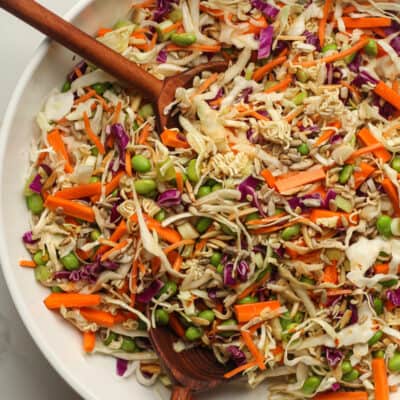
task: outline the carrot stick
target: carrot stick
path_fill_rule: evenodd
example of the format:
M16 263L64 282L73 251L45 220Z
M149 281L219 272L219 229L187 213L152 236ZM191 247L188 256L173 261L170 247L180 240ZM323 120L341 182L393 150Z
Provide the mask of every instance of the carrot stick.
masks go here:
M327 296L333 296L346 295L351 294L354 292L350 289L331 289L327 290Z
M276 183L275 178L269 170L265 169L261 171L261 174L264 179L268 185L272 188L274 188L276 187Z
M181 255L178 252L173 263L172 267L174 270L179 272L181 268L183 263L183 259Z
M330 139L330 137L334 135L336 131L335 129L331 130L327 130L322 133L321 136L319 136L314 145L314 147L318 147L319 146L325 142ZM340 121L336 121L333 123L329 125L333 127L334 127L338 129L342 126L341 125Z
M47 138L48 142L53 149L60 158L64 159L65 162L64 167L64 171L67 173L71 173L73 170L72 166L70 162L69 156L59 131L57 129L52 131L47 135Z
M372 367L373 377L375 389L375 399L380 400L389 400L389 388L388 383L386 366L384 358L376 358L372 360Z
M126 151L125 156L125 170L128 176L132 177L132 170L131 159L131 155L129 151Z
M389 272L389 265L388 263L384 263L382 264L377 264L373 267L374 269L375 274L388 274Z
M197 43L187 46L181 46L173 44L170 44L164 47L164 50L168 52L175 51L198 51L210 53L217 53L221 51L221 45L208 45L196 44Z
M308 170L293 174L290 177L278 179L276 181L276 188L280 193L288 191L294 188L325 179L325 170L321 167L315 167L317 168L312 168Z
M97 135L92 130L88 116L86 112L83 113L83 118L86 132L89 138L97 148L100 154L104 154L105 152L104 146L101 142Z
M368 393L366 392L333 392L329 393L319 393L311 399L316 400L368 400ZM375 399L378 400L378 398Z
M162 30L163 33L168 33L176 30L182 26L182 21L179 21L167 27Z
M86 353L90 353L94 350L96 339L95 333L90 331L85 331L87 332L83 332L83 348Z
M267 94L271 93L278 92L285 90L291 83L292 81L292 75L288 75L288 76L275 85L272 86L263 91Z
M252 230L253 235L254 234L265 234L275 232L287 227L304 222L306 220L304 218L300 219L294 219L283 224L271 226L269 227L264 227Z
M387 85L382 81L380 81L376 86L374 90L374 92L386 101L391 104L399 110L400 110L400 94L399 94L394 90Z
M354 18L348 17L342 17L343 21L347 29L364 29L377 28L390 27L392 22L391 18L377 17Z
M357 135L365 145L370 146L374 145L375 144L381 144L375 137L367 128L362 128L357 134ZM383 162L387 162L391 159L391 155L387 150L383 148L384 149L377 149L373 151L374 155L378 158L380 158Z
M345 6L347 7L343 8L343 15L345 15L353 13L357 11L357 8L355 6L351 5L349 6Z
M169 314L169 325L174 332L181 338L185 336L185 331L182 325L177 316L173 313Z
M324 4L323 11L323 16L321 20L319 25L319 29L318 33L320 45L322 47L324 46L325 38L325 33L328 16L330 10L332 6L332 0L326 0Z
M176 180L177 188L181 194L184 190L184 182L182 173L178 171L176 171Z
M119 185L121 179L125 174L125 172L123 171L119 171L112 179L110 182L105 185L105 192L106 196L113 192ZM97 202L100 198L100 194L90 197L92 202Z
M306 61L299 64L303 66L304 67L311 67L318 64L319 63L330 63L344 58L349 55L354 53L362 49L368 43L369 39L370 38L364 38L359 41L353 46L341 52L325 57L316 60Z
M259 316L263 310L267 309L271 311L278 309L280 306L280 302L276 300L267 301L263 302L247 304L234 305L234 309L236 314L237 320L240 323L249 321L253 318Z
M204 5L205 4L200 4L199 9L204 12L210 15L219 19L224 20L224 13L222 10L216 9L211 8Z
M115 321L114 317L111 313L99 310L88 308L83 308L80 310L80 314L89 322L91 322L95 323L100 326L107 327L111 327L115 325Z
M113 117L113 124L117 124L119 120L119 118L121 111L122 107L122 103L120 100L117 104Z
M179 137L179 133L175 130L171 130L167 129L162 132L160 136L163 144L169 147L178 148L188 148L190 147L186 140L184 140Z
M97 92L94 90L92 89L74 101L74 104L78 104L86 101L95 96Z
M109 258L110 256L116 252L117 252L123 248L128 244L128 240L123 240L123 241L119 243L115 246L109 250L104 253L101 257L101 259L100 259L102 262Z
M397 190L393 184L388 178L384 178L381 183L384 190L388 196L392 203L395 213L396 217L400 215L400 210L398 193Z
M258 82L262 80L266 74L272 70L277 66L282 64L286 61L287 57L283 56L281 56L269 62L263 66L254 71L253 76L252 74L252 79Z
M284 213L280 213L280 214L269 217L265 217L265 218L251 220L247 222L246 223L246 224L251 226L254 225L261 225L270 223L275 221L281 218L285 215Z
M139 136L138 140L138 144L143 145L145 144L149 136L150 132L150 125L148 124L146 124L142 129Z
M238 300L242 299L247 296L253 292L255 292L258 288L263 286L266 283L270 276L271 275L267 272L259 281L257 281L247 288L241 293L238 296Z
M361 162L358 166L361 170L362 171L357 171L353 173L355 185L354 183L354 185L357 190L362 184L375 170L375 168L364 162Z
M60 208L65 215L67 215L90 222L95 222L95 217L94 212L92 208L86 205L70 200L68 200L49 195L46 200L44 205L48 208L54 212Z
M186 245L190 245L194 243L194 240L192 239L185 239L170 245L164 248L163 251L166 255L167 254L179 247Z
M58 309L63 306L69 308L76 307L74 308L91 307L98 306L101 302L101 297L97 294L90 294L68 293L51 293L44 301L47 308L52 309Z
M195 91L195 92L191 97L191 99L195 97L195 96L205 92L218 78L218 73L214 73L208 77Z
M381 143L374 143L374 144L361 148L353 152L349 158L346 160L349 162L354 162L355 160L356 159L362 155L369 153L374 153L383 150L385 150L383 144Z
M118 242L121 238L123 236L127 233L127 226L125 220L122 220L114 231L110 237L110 241L114 242ZM107 245L103 245L101 246L100 246L97 252L97 254L102 254L106 252L106 251L111 247Z
M249 368L251 368L257 365L258 365L257 361L253 361L243 364L236 368L224 374L224 378L229 379L233 377L243 371Z
M354 225L355 224L353 223L358 221L358 216L353 216L353 218L354 222L350 221L350 214L342 212L337 212L328 210L318 209L313 209L311 213L309 218L312 222L317 223L318 220L323 219L337 217L337 227L343 226L342 225L342 217L346 218L346 219L349 223Z
M59 191L54 194L55 197L61 198L69 200L79 199L81 198L90 197L96 194L101 194L101 184L97 182L95 183L83 184L79 185L69 188L63 189Z
M19 262L19 266L23 267L32 268L36 268L37 266L37 265L34 261L30 260L20 260Z
M105 35L110 32L112 32L112 29L108 28L100 28L97 33L97 37L101 37Z
M325 267L323 275L323 282L328 283L337 284L338 282L337 262L333 262L332 264Z
M251 334L247 331L241 331L242 336L243 340L256 361L258 366L261 370L265 370L266 368L265 364L264 363L264 358L263 356L253 341L251 337Z

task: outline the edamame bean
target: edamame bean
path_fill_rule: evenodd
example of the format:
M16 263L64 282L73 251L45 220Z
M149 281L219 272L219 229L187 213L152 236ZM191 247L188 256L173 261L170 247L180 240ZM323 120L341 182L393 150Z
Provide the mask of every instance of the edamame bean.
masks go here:
M101 234L99 230L95 229L90 233L90 237L92 241L96 241L100 238Z
M346 374L352 371L353 369L352 365L351 365L350 361L345 360L345 361L342 362L341 369L343 374Z
M70 90L71 88L71 83L68 81L66 81L63 85L61 91L63 93L64 93Z
M306 91L302 91L296 95L293 99L293 103L298 106L302 104L303 104L304 100L308 97L308 95Z
M205 196L211 193L211 188L208 186L201 186L198 191L197 194L197 198L200 198Z
M28 209L35 215L40 215L44 208L43 201L42 197L38 194L37 193L33 193L26 198Z
M222 254L218 252L214 252L211 257L210 260L210 262L213 266L217 267L221 262L222 256Z
M150 104L146 104L141 107L138 112L139 116L146 120L147 119L150 117L154 116L154 110L152 104L148 103Z
M110 331L108 335L104 340L104 342L103 340L104 345L108 346L114 341L117 339L117 334L111 331Z
M138 348L134 340L134 339L126 337L122 340L121 349L122 350L129 353L133 353L138 351Z
M198 182L199 178L196 166L197 159L193 159L189 161L187 169L187 175L190 182L194 183Z
M211 187L218 183L217 181L211 178L209 180L208 178L205 184L205 186L209 186Z
M400 172L400 157L396 156L397 157L394 157L391 163L391 167L398 172Z
M159 293L161 294L159 295L167 294L168 296L169 297L175 295L177 291L177 284L173 281L167 281L161 289Z
M392 235L391 228L392 217L385 215L380 215L377 220L376 225L378 231L381 235L386 237L388 238Z
M215 317L215 313L211 310L203 310L205 311L201 311L198 315L199 318L202 318L210 322L210 323L214 321Z
M359 378L360 373L356 369L352 369L351 371L346 374L342 376L342 379L347 382L352 382Z
M281 238L286 241L293 239L296 236L300 233L301 226L300 224L296 224L296 225L291 226L284 229L281 234Z
M197 327L191 326L187 328L185 332L185 338L190 341L194 341L200 339L203 333L202 329L201 329Z
M99 152L97 147L93 146L95 147L91 147L93 148L90 150L92 155L94 156L98 156Z
M205 217L200 217L196 224L196 229L199 233L203 233L207 231L207 229L211 226L212 222L212 219Z
M141 195L147 195L154 191L157 187L157 185L155 181L150 179L139 179L134 182L134 186L137 193Z
M155 313L155 317L157 325L167 325L169 321L169 315L165 310L161 309L157 309Z
M155 213L154 220L155 218L158 222L162 222L166 217L166 213L165 210L161 209L156 215Z
M372 346L378 342L382 338L383 334L383 332L382 331L378 331L369 339L368 344L370 346Z
M372 39L370 39L364 48L365 53L369 56L374 57L376 57L378 53L378 46L376 41Z
M196 42L196 36L192 33L173 33L171 36L171 41L175 44L181 46L188 46Z
M387 280L378 282L384 287L387 288L394 286L398 283L398 279L391 279Z
M219 183L215 184L211 187L211 192L213 192L223 189L223 186Z
M254 220L256 220L260 218L260 214L256 212L254 213L250 213L252 214L247 215L245 219L247 223L248 222Z
M350 178L353 172L353 166L351 165L345 165L340 172L339 177L339 183L344 184L346 184Z
M390 371L395 372L400 372L400 353L396 353L389 359L388 363L388 367Z
M306 71L302 70L297 70L296 75L296 79L299 81L303 83L307 82L309 78L309 74Z
M373 300L374 308L375 312L379 315L383 313L384 309L384 305L382 300L380 298L376 298Z
M249 304L256 303L258 302L258 298L254 296L247 296L241 299L236 303L240 304Z
M309 149L308 145L305 143L301 143L303 144L299 145L297 149L300 154L303 155L308 155L310 150Z
M38 265L44 265L47 263L48 259L48 255L40 250L36 252L33 257L34 262Z
M63 265L66 269L70 271L78 269L80 267L80 263L79 260L73 252L72 252L67 255L61 258L60 260Z
M309 376L305 381L302 387L302 392L305 394L311 395L312 394L317 390L321 382L321 377L317 376Z
M223 274L224 270L224 266L221 264L219 264L216 268L217 273L222 274Z
M40 282L45 282L51 278L52 274L49 267L46 265L38 265L34 270L35 279Z
M136 171L141 173L145 173L150 171L151 169L151 163L147 158L142 155L134 155L131 160L132 168Z
M107 82L103 82L105 83L96 83L92 85L92 87L96 92L98 94L102 96L106 90L107 90L111 87L111 83Z
M329 51L333 51L337 50L337 45L334 43L329 43L325 45L324 45L322 49L322 53L325 53Z

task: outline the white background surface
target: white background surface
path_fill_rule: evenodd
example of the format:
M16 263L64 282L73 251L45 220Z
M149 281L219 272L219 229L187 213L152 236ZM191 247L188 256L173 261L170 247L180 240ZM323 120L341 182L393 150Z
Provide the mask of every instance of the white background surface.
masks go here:
M66 400L76 400L80 398L58 375L50 366L39 351L30 337L17 313L12 301L0 270L0 377L1 399L8 400L45 400L49 399ZM43 36L5 12L0 9L0 49L1 53L0 76L0 124L1 124L8 102L19 77L43 38ZM72 7L79 0L40 0L38 1L61 16Z

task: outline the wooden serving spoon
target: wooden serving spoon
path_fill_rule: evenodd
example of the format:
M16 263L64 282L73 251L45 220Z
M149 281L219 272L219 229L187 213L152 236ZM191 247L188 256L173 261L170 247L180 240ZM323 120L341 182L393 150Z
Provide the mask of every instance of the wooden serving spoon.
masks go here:
M194 68L161 81L135 64L113 50L107 47L90 36L42 6L33 0L0 0L1 7L77 54L140 92L154 104L157 120L157 126L160 133L166 126L170 127L173 122L169 116L164 114L164 108L174 100L176 88L188 86L194 77L205 70L219 72L225 71L227 62L217 62L200 65Z

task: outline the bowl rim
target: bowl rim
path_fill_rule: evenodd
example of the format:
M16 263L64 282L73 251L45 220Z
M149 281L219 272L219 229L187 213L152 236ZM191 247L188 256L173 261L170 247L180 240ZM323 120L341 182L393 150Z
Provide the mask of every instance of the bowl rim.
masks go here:
M10 294L14 304L25 326L35 343L52 367L67 384L81 396L88 400L95 400L95 399L85 385L74 376L66 366L57 359L50 347L42 338L40 330L35 325L34 319L24 303L22 294L17 288L16 278L10 273L11 267L7 261L7 249L4 230L0 228L0 259L2 271ZM10 135L11 126L16 114L18 105L25 88L37 68L47 52L52 42L49 38L45 38L36 49L32 57L26 66L15 87L4 115L4 119L0 129L0 176L3 176L4 170L4 163L1 161L5 159L6 145L7 141ZM95 0L79 0L68 12L63 15L64 20L70 21L82 13L87 6ZM3 214L0 212L0 227L4 227ZM0 195L0 209L5 208ZM2 180L0 180L0 191L4 190Z

